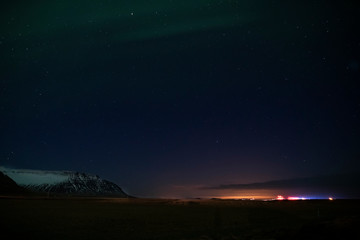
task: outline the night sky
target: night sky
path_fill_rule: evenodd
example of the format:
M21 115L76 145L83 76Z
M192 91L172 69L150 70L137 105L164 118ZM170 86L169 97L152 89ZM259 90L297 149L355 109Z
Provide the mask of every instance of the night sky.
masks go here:
M360 8L358 1L333 1L203 0L191 1L179 0L93 1L77 0L73 1L56 0L52 1L10 1L2 4L0 12L0 166L29 169L68 170L93 173L115 182L131 195L147 197L188 197L220 195L220 190L205 187L226 184L246 184L257 182L356 172L360 167L360 40L359 36Z

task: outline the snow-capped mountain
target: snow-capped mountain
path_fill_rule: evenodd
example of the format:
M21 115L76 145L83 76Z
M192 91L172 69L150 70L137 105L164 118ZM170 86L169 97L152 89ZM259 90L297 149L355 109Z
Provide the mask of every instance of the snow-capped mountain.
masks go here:
M52 194L80 195L89 196L105 196L128 197L128 195L118 186L114 183L103 179L96 175L89 174L69 171L47 171L35 170L13 169L0 167L0 171L17 183L20 186L32 191L37 192Z

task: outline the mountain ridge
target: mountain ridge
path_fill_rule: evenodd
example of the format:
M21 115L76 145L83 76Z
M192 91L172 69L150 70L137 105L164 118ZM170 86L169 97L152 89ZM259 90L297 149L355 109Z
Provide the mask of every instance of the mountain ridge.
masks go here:
M49 195L90 196L109 196L126 198L129 197L118 185L110 181L101 178L97 175L72 171L47 171L39 170L17 169L12 169L0 167L0 171L5 175L11 179L18 185L33 192L40 193L45 193Z

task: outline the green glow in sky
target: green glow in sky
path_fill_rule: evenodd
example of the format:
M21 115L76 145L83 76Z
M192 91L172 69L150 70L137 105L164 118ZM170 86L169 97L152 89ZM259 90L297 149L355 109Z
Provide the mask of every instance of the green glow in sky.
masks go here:
M160 37L181 34L189 32L206 30L214 28L231 27L248 22L254 19L246 4L241 5L236 1L218 1L214 0L186 1L167 0L159 1L143 1L130 1L109 1L103 2L75 1L46 1L35 4L26 3L22 5L10 6L3 20L8 23L12 37L20 36L39 37L46 35L63 34L85 28L94 33L105 32L118 41L129 41Z

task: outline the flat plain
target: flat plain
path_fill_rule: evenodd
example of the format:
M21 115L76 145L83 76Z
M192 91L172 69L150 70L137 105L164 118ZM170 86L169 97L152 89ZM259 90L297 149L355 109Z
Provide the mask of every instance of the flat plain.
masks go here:
M360 239L360 200L334 200L276 201L224 200L202 200L198 199L188 200L160 199L70 198L0 197L0 234L8 239L16 238L27 239L159 239L205 239L339 239Z

